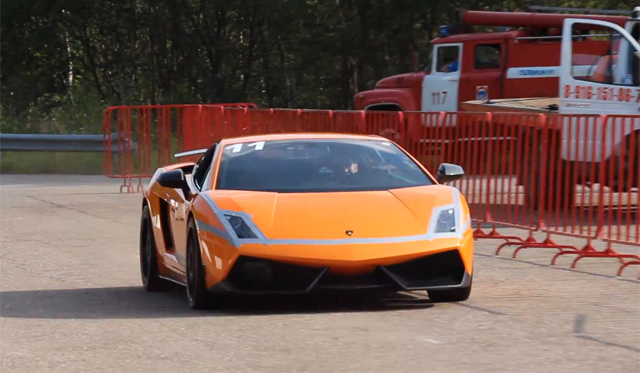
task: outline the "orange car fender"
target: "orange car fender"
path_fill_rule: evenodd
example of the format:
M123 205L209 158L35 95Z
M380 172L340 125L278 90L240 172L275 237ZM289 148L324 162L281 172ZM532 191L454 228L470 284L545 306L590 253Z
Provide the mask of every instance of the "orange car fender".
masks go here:
M473 260L474 250L473 243L474 245L473 233L472 229L468 229L464 234L462 239L460 243L459 251L463 261L466 270L471 276L473 273Z
M196 198L191 207L191 213L198 229L198 236L200 240L200 247L203 264L205 268L205 280L207 288L212 286L226 278L233 265L238 258L238 250L228 241L218 235L212 233L208 230L202 229L202 225L207 225L217 230L227 231L204 198Z
M462 224L464 231L463 236L461 240L459 250L466 270L471 276L473 269L474 241L473 234L473 230L471 226L472 220L467 202L463 194L459 193L460 206L462 218Z

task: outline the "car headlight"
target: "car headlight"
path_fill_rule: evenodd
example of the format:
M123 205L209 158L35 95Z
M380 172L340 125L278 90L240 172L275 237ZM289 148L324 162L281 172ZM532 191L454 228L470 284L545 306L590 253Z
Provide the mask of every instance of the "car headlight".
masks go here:
M256 234L250 228L242 217L234 215L228 214L224 214L229 223L234 231L236 235L239 239L253 239L257 238Z
M459 233L460 229L458 221L459 215L459 211L457 207L452 205L453 206L446 206L440 207L435 209L432 216L430 226L430 233L438 235L439 234L444 234Z
M457 228L456 219L456 212L454 208L448 208L450 209L440 210L436 221L436 225L434 233L455 233Z

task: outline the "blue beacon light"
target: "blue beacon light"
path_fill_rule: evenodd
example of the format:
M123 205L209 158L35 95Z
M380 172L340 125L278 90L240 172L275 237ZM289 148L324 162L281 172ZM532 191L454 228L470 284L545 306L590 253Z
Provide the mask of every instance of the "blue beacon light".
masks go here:
M450 33L449 26L445 25L439 27L439 33L440 37L445 37L450 36Z

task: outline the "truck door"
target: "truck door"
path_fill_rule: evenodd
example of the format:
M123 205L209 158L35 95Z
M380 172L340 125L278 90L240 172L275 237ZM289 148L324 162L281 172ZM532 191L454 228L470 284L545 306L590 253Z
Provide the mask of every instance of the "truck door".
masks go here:
M640 45L633 37L618 25L602 21L569 19L564 22L560 74L560 113L577 115L584 114L605 114L636 115L640 113L640 84L638 64ZM569 161L597 162L606 159L617 149L623 138L632 132L640 130L640 124L626 125L609 134L602 153L603 125L600 121L577 119L571 124L567 121L562 122L562 136L561 150L562 158ZM593 42L600 40L602 45L594 44L589 53L575 53L574 45L588 38ZM580 33L586 27L594 30L587 34Z
M422 87L422 111L431 112L443 111L449 112L458 110L458 92L462 63L462 43L455 43L451 44L439 44L434 46L434 57L432 61L431 73L425 76Z
M460 102L475 100L487 100L491 98L503 98L502 85L502 77L504 68L505 42L499 40L497 41L484 41L465 43L466 55L466 61L473 60L472 68L465 70L465 74L461 77L458 94Z
M565 114L639 114L640 100L640 88L638 84L638 69L634 67L640 46L626 31L617 25L606 22L590 20L566 20L563 31L560 88L560 113ZM574 44L579 43L586 38L602 42L601 48L593 48L593 52L585 53L574 53ZM580 35L581 28L579 25L585 25L598 30L586 35Z

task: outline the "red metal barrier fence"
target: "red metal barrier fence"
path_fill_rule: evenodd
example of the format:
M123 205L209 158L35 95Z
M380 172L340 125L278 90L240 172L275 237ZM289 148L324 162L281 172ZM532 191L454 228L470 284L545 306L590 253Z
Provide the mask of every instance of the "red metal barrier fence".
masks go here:
M553 115L510 113L448 113L335 111L273 109L259 109L247 104L239 104L240 108L217 105L194 105L115 107L105 110L103 128L105 139L104 171L108 177L124 179L121 189L131 192L142 189L142 179L150 177L157 167L174 162L173 153L207 147L224 138L255 134L294 132L338 132L382 135L398 143L433 172L441 162L460 164L468 176L453 184L466 196L476 226L475 237L479 239L499 239L505 241L498 247L496 254L507 247L515 247L513 258L523 249L546 248L558 250L551 262L564 255L575 256L572 267L584 257L618 258L622 262L618 275L627 265L640 264L640 256L615 252L612 244L640 247L640 223L637 216L640 178L640 116L570 115ZM582 238L584 247L557 244L552 238L559 236ZM523 236L505 236L498 231L499 227L517 228L527 233ZM606 249L599 251L592 245L598 239L606 244ZM115 154L110 153L114 141L120 150ZM545 238L541 241L536 238L541 232Z

